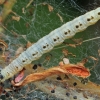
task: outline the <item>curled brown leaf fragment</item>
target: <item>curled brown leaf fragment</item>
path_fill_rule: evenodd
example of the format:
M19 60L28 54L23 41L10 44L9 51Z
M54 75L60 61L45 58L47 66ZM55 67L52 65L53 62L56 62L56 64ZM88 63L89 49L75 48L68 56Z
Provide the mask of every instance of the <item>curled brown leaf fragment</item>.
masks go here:
M18 87L23 86L31 82L38 81L46 78L52 75L67 74L71 74L79 77L86 78L90 76L90 73L88 69L83 66L71 64L65 64L67 65L62 65L60 68L59 66L55 67L49 69L44 71L45 72L36 73L28 75L24 80L20 82L15 84L15 83L12 82L13 85L16 86L20 86Z

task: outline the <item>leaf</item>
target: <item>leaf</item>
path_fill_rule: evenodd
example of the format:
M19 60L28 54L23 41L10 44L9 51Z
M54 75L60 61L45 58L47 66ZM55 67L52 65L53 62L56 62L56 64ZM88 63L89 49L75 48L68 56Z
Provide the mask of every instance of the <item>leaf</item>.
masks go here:
M24 80L20 82L15 84L13 83L11 83L15 86L23 86L31 82L37 81L45 79L45 78L50 76L53 75L64 74L62 73L66 74L70 74L84 78L86 78L90 76L90 73L88 69L83 66L76 65L72 64L67 64L65 65L64 65L60 67L59 66L51 68L47 70L46 70L43 72L36 73L28 75Z

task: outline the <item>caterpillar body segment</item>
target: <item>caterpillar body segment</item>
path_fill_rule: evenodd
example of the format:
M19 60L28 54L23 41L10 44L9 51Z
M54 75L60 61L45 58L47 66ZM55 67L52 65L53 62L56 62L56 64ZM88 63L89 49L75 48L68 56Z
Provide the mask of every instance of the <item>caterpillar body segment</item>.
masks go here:
M20 64L23 64L24 66L30 63L31 63L30 59L27 58L30 58L26 55L29 53L24 52L20 55L19 56Z
M40 57L41 57L43 53L42 53L41 49L37 44L36 42L35 44L34 44L30 47L28 48L26 52L30 60L31 61L35 60L36 58L36 60Z
M43 54L48 52L53 49L53 47L58 45L62 43L64 40L72 37L78 32L80 32L84 30L89 26L95 24L100 18L100 7L96 9L86 13L86 14L83 15L78 17L73 20L68 22L60 27L56 29L49 34L42 38L34 44L21 54L20 55L20 56L11 62L8 66L1 70L1 74L3 77L3 79L1 79L2 82L9 78L13 76L17 73L22 70L24 66L30 63L35 60L39 59Z
M52 41L54 46L60 45L64 40L62 36L60 36L62 35L58 33L60 33L59 29L60 28L54 30L54 31L49 34L49 36Z
M79 17L74 19L73 21L74 25L73 26L75 27L73 27L75 31L75 33L85 30L87 27L86 23L87 24L88 23L84 22L83 17L84 19L84 15L83 15Z
M53 46L52 40L49 40L52 38L49 39L48 35L44 37L37 42L37 47L38 45L41 50L42 51L44 51L40 54L42 54L46 53L53 49L54 45Z

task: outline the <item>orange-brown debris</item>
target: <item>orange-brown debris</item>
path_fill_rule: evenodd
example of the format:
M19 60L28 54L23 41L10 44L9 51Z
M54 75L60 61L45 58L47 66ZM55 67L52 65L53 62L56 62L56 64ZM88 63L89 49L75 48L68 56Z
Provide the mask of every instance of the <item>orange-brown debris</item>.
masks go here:
M7 43L0 39L0 44L4 46L5 48L9 48L8 47Z
M23 86L27 84L28 83L41 80L46 78L47 77L51 76L52 75L58 75L63 73L64 74L70 74L75 75L79 77L86 78L90 76L90 73L88 69L83 66L79 65L69 64L65 65L64 65L60 67L61 66L54 67L47 70L43 72L31 74L27 76L24 80L20 82L15 84L16 83L11 83L15 86Z

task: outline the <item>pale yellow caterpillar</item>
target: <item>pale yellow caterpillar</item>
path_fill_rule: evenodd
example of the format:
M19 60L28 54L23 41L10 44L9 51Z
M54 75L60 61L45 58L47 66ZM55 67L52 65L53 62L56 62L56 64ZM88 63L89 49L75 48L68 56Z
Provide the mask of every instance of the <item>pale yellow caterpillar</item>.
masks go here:
M80 32L84 30L89 26L96 23L100 18L100 7L87 13L81 16L80 16L69 22L68 22L60 27L51 32L47 35L42 38L34 44L21 54L20 53L19 57L12 61L8 66L1 70L0 79L1 77L1 82L2 82L9 78L13 76L17 73L22 70L25 65L29 64L33 61L39 59L43 54L48 52L53 49L53 47L58 45L62 43L65 39L68 39L72 37L78 32Z

